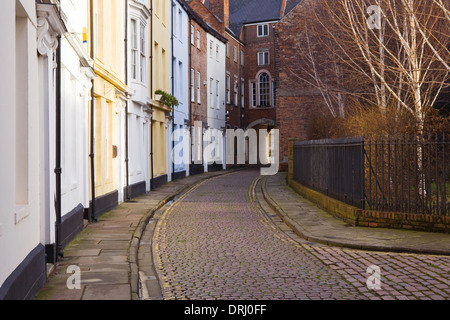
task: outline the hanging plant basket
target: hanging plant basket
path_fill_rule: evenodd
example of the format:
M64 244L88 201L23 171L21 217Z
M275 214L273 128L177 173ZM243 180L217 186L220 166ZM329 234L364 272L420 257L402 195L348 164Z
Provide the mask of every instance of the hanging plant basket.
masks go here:
M159 101L168 107L177 106L179 105L179 101L172 95L162 90L156 90L155 93L155 99Z

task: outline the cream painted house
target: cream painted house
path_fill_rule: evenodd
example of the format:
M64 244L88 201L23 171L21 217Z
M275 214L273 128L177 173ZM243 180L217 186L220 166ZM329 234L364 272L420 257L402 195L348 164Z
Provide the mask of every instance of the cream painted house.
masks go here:
M171 130L171 108L161 103L155 93L158 89L170 93L171 91L171 27L171 0L150 0L152 16L152 23L150 35L150 57L152 57L150 62L149 75L150 82L149 89L150 104L153 112L152 117L151 132L150 161L152 188L156 188L170 180L167 161L169 149L171 143L169 134Z
M94 207L94 215L97 216L114 207L123 200L125 184L125 143L124 139L125 133L125 112L126 101L132 90L125 84L124 65L124 8L123 0L92 0L93 13L89 12L91 21L88 32L89 38L89 48L93 56L95 73L93 106L94 112L90 115L94 117L93 137L94 147L94 160L93 176L91 173L91 185L94 178L94 190L91 189L91 202L93 195L95 200Z

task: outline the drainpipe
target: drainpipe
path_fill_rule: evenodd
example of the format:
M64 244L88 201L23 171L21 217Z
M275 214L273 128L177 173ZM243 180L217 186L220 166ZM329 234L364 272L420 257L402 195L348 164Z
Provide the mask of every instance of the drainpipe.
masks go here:
M173 63L174 59L174 10L174 0L172 0L171 3L171 41L172 61L172 65L171 80L172 84L171 89L173 97L175 95L174 90L174 67ZM172 151L174 150L175 143L174 138L174 128L175 124L174 111L174 105L172 105ZM171 154L172 160L172 181L176 179L174 179L175 173L175 164L174 153L172 152Z
M188 68L190 74L190 71L192 67L192 47L189 38L188 42L189 50L189 66ZM192 98L189 98L189 125L192 126L192 104L191 102ZM189 19L188 29L189 31L192 23L192 19L190 14L188 12ZM188 76L190 80L190 75L189 73L188 75ZM190 90L189 91L190 93Z
M128 120L128 111L129 107L128 96L125 102L126 103L125 122L125 154L126 176L126 192L124 200L125 202L130 200L129 171L129 143L128 125L129 127ZM126 8L125 9L125 40L124 38L125 46L125 83L128 87L128 16L129 4L128 0L126 0L125 3Z
M273 85L274 87L272 91L273 96L274 95L273 99L274 103L274 129L276 129L276 119L277 115L276 102L276 83L277 85L276 78L276 50L275 25L273 25L273 45L274 55L273 53L274 76Z
M55 133L56 137L55 138L55 153L56 159L55 163L56 185L56 197L55 202L56 220L56 224L55 229L56 233L55 237L56 243L56 252L58 257L63 257L61 230L62 211L61 206L61 176L62 172L61 165L61 74L62 70L61 65L61 36L59 35L57 36L58 46L56 52L56 61L57 65L56 74L56 107L55 114L56 118Z
M192 132L192 101L191 103L192 98L190 97L188 98L189 108L189 133L191 137L190 145L189 148L191 149L186 151L190 154L188 166L190 171L191 169L192 159L192 153L193 155L192 148L192 141L193 137ZM191 39L188 39L189 53L189 60L188 75L188 79L191 79L190 75L190 71L192 67L192 46L190 40ZM188 30L190 30L192 24L192 20L191 16L188 11L189 22L188 26ZM191 170L189 174L192 175Z
M91 98L91 122L90 143L91 145L90 152L91 178L91 196L92 200L91 203L90 214L88 218L90 223L93 222L97 222L95 215L95 148L94 144L95 124L95 102L94 83L94 79L92 79ZM94 62L95 57L94 42L94 13L93 15L94 7L94 0L90 0L90 23L91 31L90 29L91 52L91 57Z
M151 105L152 115L150 124L151 128L151 155L150 153L151 159L151 171L150 190L154 190L154 154L153 133L154 135L153 128L153 62L154 64L153 57L153 0L150 0L150 14L151 12L150 19L150 62L150 93Z

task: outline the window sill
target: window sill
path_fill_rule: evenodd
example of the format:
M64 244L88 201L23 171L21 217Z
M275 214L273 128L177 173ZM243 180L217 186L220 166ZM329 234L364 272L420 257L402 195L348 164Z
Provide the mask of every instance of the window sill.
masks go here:
M28 205L16 205L15 210L15 225L19 224L21 222L27 218L30 214L29 207Z

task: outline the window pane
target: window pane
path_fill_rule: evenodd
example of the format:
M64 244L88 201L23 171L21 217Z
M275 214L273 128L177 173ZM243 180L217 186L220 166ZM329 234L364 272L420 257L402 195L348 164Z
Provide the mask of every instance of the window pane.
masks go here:
M143 55L145 52L145 28L144 24L140 24L140 50Z
M252 106L255 107L256 105L256 97L257 99L256 90L256 83L253 82L251 85L252 85Z
M137 49L137 25L136 20L131 20L131 48L133 49Z
M230 102L230 77L228 74L226 77L226 87L227 101L228 105Z
M219 108L219 81L216 81L216 108Z
M209 103L210 107L213 107L213 83L214 83L212 78L210 78L210 98Z
M197 31L197 48L200 49L200 41L201 43L200 38L200 31Z
M201 90L200 92L201 84L201 77L200 72L197 72L197 101L200 105L201 101Z
M193 69L191 69L190 80L190 85L191 93L190 91L191 97L191 102L193 102L195 101L195 97L194 86L195 80L194 78L195 74Z
M245 104L244 97L244 89L245 91L244 79L241 79L241 107L244 107L244 102Z
M267 73L262 73L259 77L259 104L261 107L265 107L270 106L270 86L269 77Z

